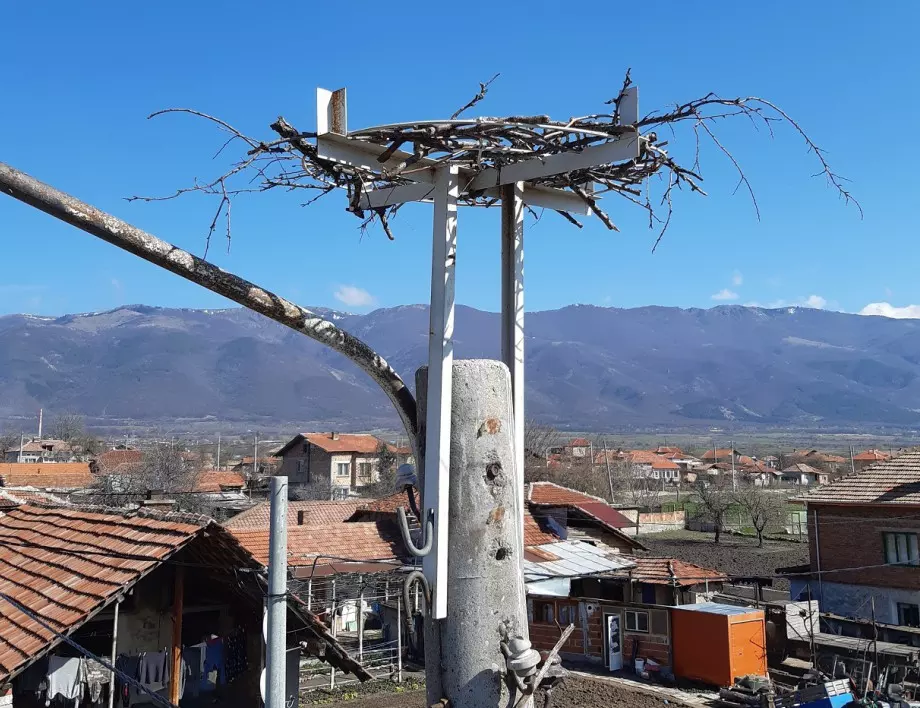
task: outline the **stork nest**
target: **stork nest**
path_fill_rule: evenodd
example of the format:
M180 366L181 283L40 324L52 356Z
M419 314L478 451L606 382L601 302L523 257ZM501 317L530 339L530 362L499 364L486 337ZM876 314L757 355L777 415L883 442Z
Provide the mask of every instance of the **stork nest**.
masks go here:
M615 193L647 211L650 228L659 230L653 251L669 226L673 212L672 195L675 188L705 195L699 157L701 139L709 139L732 164L739 178L736 190L743 185L749 193L758 219L760 215L754 191L737 160L713 132L715 122L741 115L773 132L774 123L787 123L803 138L820 165L820 173L844 200L863 210L844 185L844 179L832 171L823 153L797 122L772 102L758 97L723 98L713 94L649 114L634 123L623 124L619 107L633 82L628 71L618 94L604 103L605 111L559 122L546 115L464 118L458 116L482 101L495 77L481 85L478 94L448 119L384 125L348 132L348 138L387 147L378 162L384 163L399 150L412 154L395 169L371 169L341 164L318 156L314 133L300 131L281 116L270 127L277 137L267 142L251 138L220 119L189 108L172 108L156 112L150 118L169 113L188 113L211 121L230 136L214 157L219 157L229 144L241 141L248 145L247 152L218 177L162 197L136 196L128 200L161 201L196 191L216 196L220 200L208 232L205 253L222 215L225 219L228 244L231 237L231 198L244 193L260 192L277 188L318 192L304 206L339 188L348 191L348 210L361 219L363 229L378 220L390 240L395 238L389 224L401 205L364 210L358 205L362 193L410 183L413 171L451 162L475 174L490 167L498 169L519 161L576 151L617 140L627 134L639 134L639 157L538 179L531 183L574 192L609 229L619 230L597 201L606 193ZM661 129L689 122L695 135L695 159L691 165L680 165L667 151L668 142L658 140ZM489 207L498 200L483 193L461 193L460 204ZM649 188L649 177L661 177L661 191L653 197ZM567 212L557 212L580 229L581 223Z

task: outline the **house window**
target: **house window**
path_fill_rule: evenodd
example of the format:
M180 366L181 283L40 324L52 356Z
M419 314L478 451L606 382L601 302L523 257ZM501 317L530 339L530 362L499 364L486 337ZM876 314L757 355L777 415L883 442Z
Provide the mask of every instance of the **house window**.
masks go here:
M301 477L303 474L304 461L302 460L297 460L296 471L296 473L297 477Z
M371 479L372 467L371 463L367 462L359 462L358 465L358 476L363 479Z
M346 477L350 476L350 463L346 462L337 463L337 469L336 471L337 477Z
M634 632L648 633L649 629L649 616L647 612L628 610L625 613L625 620L626 630Z
M900 625L914 627L920 627L920 606L915 604L903 603L897 603L898 615L898 621Z
M570 624L577 624L577 606L560 604L558 609L559 611L559 624L563 626L567 626Z
M885 557L886 563L895 564L920 565L920 549L918 549L918 538L917 534L911 533L883 533Z
M554 623L555 619L554 604L551 602L545 602L535 601L533 604L533 615L536 622L550 624Z

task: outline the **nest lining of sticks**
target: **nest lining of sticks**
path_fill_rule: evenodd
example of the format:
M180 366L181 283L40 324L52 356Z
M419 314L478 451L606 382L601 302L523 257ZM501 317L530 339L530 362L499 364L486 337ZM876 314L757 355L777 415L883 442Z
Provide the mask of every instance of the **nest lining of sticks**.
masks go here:
M362 220L362 230L377 220L391 240L394 236L389 223L401 205L363 210L359 204L362 193L412 183L412 171L452 162L472 174L526 160L577 151L613 141L630 134L639 136L639 157L533 180L532 184L567 190L578 196L609 229L619 230L598 204L598 197L612 192L647 211L649 228L659 228L654 251L671 222L673 189L685 189L704 195L699 157L701 139L709 139L730 162L739 175L736 189L745 186L760 217L754 191L737 160L718 138L713 127L722 120L742 116L773 133L774 123L787 123L797 132L820 164L819 172L845 201L862 209L844 185L844 179L831 170L824 154L796 121L770 101L757 97L722 98L713 94L648 115L629 125L622 122L619 109L632 82L628 71L619 91L599 113L558 121L547 115L465 118L458 116L482 101L495 77L480 86L480 92L448 119L384 125L348 132L349 140L370 142L385 149L378 162L386 162L399 150L411 155L395 169L358 167L324 159L318 153L315 133L299 131L281 116L270 127L277 137L269 142L251 138L221 119L188 108L171 108L152 114L187 113L209 120L230 136L214 157L239 140L249 147L222 175L161 197L129 197L145 201L167 200L195 191L217 196L219 203L208 233L207 245L223 214L229 245L231 224L231 200L237 195L274 189L311 190L317 193L303 205L341 188L348 192L348 209ZM690 123L696 144L693 164L681 166L665 149L668 143L657 138L665 125L672 131L680 123ZM463 192L459 203L489 207L498 200L488 194ZM661 177L662 190L653 200L648 184L651 177ZM580 229L581 223L566 211L558 213Z

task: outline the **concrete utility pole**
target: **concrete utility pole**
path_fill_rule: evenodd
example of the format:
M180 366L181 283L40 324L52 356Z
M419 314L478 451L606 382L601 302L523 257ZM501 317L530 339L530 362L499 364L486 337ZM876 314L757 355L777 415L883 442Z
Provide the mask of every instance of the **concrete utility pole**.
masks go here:
M286 708L286 685L287 553L287 526L288 480L286 476L273 476L270 481L270 538L268 576L266 655L266 683L265 708Z
M453 708L476 708L515 705L519 696L512 697L504 677L506 663L500 643L516 636L527 638L526 594L518 556L523 545L518 520L523 501L517 492L519 471L516 466L513 430L511 377L508 368L500 362L487 360L460 360L453 363L450 456L449 539L447 576L450 610L446 619L425 618L425 644L428 705L435 704L445 697ZM420 369L419 376L424 382L428 369Z

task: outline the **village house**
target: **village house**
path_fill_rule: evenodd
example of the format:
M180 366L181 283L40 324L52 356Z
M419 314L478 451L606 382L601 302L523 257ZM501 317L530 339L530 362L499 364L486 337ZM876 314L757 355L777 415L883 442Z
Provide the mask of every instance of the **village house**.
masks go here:
M650 451L642 450L634 450L627 453L626 458L631 466L634 476L641 478L673 484L679 483L681 471L679 465L666 457Z
M868 449L853 456L852 460L855 471L860 471L871 465L890 460L892 456L890 453L875 449Z
M48 439L32 439L23 443L21 447L17 446L7 451L4 458L6 462L36 463L41 462L74 462L79 459L71 444L62 440Z
M584 438L576 438L567 442L563 445L550 448L547 454L547 459L557 459L555 460L567 459L578 460L586 458L591 459L593 446L591 442Z
M361 488L377 481L379 477L378 463L382 442L370 434L348 434L333 432L329 433L300 433L274 454L282 460L278 474L287 476L290 485L311 488L318 494L330 499L343 498L360 493Z
M74 683L80 702L105 702L116 691L122 706L122 680L112 687L110 673L76 649L106 658L116 656L116 666L143 685L143 690L130 683L123 690L132 706L151 702L147 690L162 696L179 695L179 706L199 705L204 700L226 706L249 706L258 703L263 649L262 626L265 568L227 532L206 517L138 509L134 511L29 503L6 509L0 521L0 695L15 708L33 708L55 698L42 692L49 674L61 670L78 677ZM362 672L311 611L291 599L288 619L289 677L297 677L301 642L323 652L326 660L348 671ZM178 653L189 673L141 672L139 666L170 666ZM289 679L288 705L297 708L298 681Z
M727 463L731 464L733 457L737 465L740 454L736 449L716 448L712 448L706 450L701 457L701 461L708 464L723 463Z
M805 450L798 450L789 455L784 455L787 465L798 463L804 463L833 475L837 475L845 472L849 472L849 459L840 456L822 452L816 449L807 449Z
M920 471L920 452L908 452L809 491L801 500L806 504L810 555L810 575L791 577L792 599L810 596L819 600L822 611L844 616L870 619L874 608L875 618L882 623L920 627Z
M90 463L90 468L93 474L102 476L116 474L129 474L141 467L144 457L143 452L135 449L122 448L107 450L94 456Z
M796 463L785 468L781 472L781 481L784 483L799 486L820 485L827 484L830 476L828 472L817 469L805 463Z

